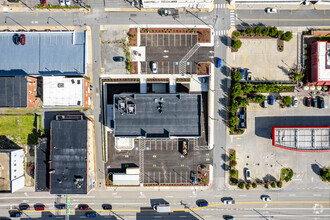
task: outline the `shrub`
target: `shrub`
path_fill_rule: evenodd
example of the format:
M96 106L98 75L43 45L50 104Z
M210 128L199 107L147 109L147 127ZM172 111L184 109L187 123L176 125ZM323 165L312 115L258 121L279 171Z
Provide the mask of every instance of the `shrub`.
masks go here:
M284 96L282 100L283 104L286 106L290 105L292 102L292 97L288 96Z
M237 164L238 163L234 160L231 160L229 164L231 167L235 167Z
M276 27L274 26L275 27L271 27L269 33L270 36L274 36L277 35L278 31Z
M243 94L243 92L241 88L241 84L239 83L235 83L233 86L231 91L232 99L234 99L242 94Z
M272 182L271 185L272 188L276 188L276 186L275 182Z
M267 86L266 84L261 84L263 83L259 84L256 86L256 92L266 92L268 87Z
M292 38L292 32L288 31L289 32L285 32L281 37L282 40L286 41L290 41Z
M244 183L240 182L238 185L238 188L243 189L244 187Z
M293 75L293 79L295 80L299 80L303 78L304 76L305 75L299 72L294 72Z
M239 118L235 116L232 116L230 119L230 125L235 125L236 126L239 122Z
M233 31L233 35L236 37L240 36L240 32L239 31L235 31L234 33Z
M269 27L265 27L262 31L262 33L264 36L268 36L269 35L269 31L270 31Z
M246 183L245 186L247 190L249 190L251 186L249 183Z
M279 30L278 33L279 38L281 38L284 32L284 31Z
M238 101L238 106L245 107L249 105L249 101L248 98L244 97L239 97L237 101Z
M265 183L264 186L267 190L269 188L269 184L267 183Z
M253 91L254 91L254 88L252 84L250 83L246 83L248 84L244 84L242 90L244 93L249 94Z
M330 169L324 168L323 167L320 171L320 176L323 181L327 181L330 182Z
M238 101L237 103L234 99L231 106L231 111L233 112L237 112L238 110L239 105L238 107Z
M260 95L256 95L253 99L254 99L254 102L258 103L262 103L265 99L266 97L264 95L258 94Z
M235 82L239 81L242 77L242 73L240 71L236 71L232 74L232 78L234 82Z
M235 132L238 134L242 134L246 131L242 129L239 129Z
M232 40L232 48L237 50L242 46L242 42L239 40Z
M280 180L278 183L277 181L277 186L278 188L282 188L282 182Z
M233 151L230 156L229 158L231 161L236 160L236 151Z
M257 37L258 36L261 34L261 28L262 27L258 26L254 28L254 33Z
M252 183L252 187L255 188L257 187L257 185L254 181L254 183Z
M253 33L253 29L249 27L249 28L246 29L245 32L247 35L251 35Z

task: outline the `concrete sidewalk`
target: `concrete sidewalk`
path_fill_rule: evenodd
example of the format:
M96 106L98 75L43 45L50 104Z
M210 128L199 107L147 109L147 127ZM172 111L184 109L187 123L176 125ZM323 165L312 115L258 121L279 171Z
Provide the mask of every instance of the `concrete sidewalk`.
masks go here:
M274 8L278 10L313 10L311 9L320 10L330 10L330 4L325 2L317 4L302 5L304 4L275 4L277 3L269 4L241 4L231 5L227 4L227 8L229 9L242 10L264 10L267 8Z

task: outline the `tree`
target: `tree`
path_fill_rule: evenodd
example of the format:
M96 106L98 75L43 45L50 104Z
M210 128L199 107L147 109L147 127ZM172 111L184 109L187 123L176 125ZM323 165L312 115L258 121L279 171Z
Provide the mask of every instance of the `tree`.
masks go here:
M240 182L238 185L238 188L243 189L244 187L244 183Z
M246 183L245 186L247 190L249 190L251 185L248 183Z
M261 34L261 28L262 27L258 26L254 28L254 33L257 37L258 36Z
M255 188L257 187L257 185L254 181L254 183L252 183L252 187Z
M293 79L295 80L299 80L303 78L304 76L305 75L299 72L294 72L293 75Z
M292 97L288 96L284 96L282 100L283 104L283 105L287 106L291 104L292 102Z
M269 31L270 31L269 27L265 27L262 31L262 33L264 36L268 36L269 35Z
M229 164L231 167L235 167L237 165L237 161L233 160L232 159L229 163Z
M232 125L236 126L239 122L239 118L235 116L232 116L230 119L230 125Z
M323 181L327 181L330 182L330 169L324 168L323 167L320 171L320 176Z
M232 160L236 160L236 151L233 151L230 155L229 159Z
M267 90L267 85L265 84L258 84L256 88L256 91L259 92L266 92Z
M263 95L260 94L254 97L254 102L258 103L262 103L265 99L266 97Z
M241 129L239 129L235 132L238 134L243 134L245 130Z
M236 71L232 74L232 78L234 82L235 82L239 81L242 77L242 73L240 71Z
M235 99L236 97L241 95L242 93L243 95L243 92L241 88L241 84L239 83L235 83L233 86L231 91L232 99Z
M282 188L282 182L280 180L278 183L277 181L277 186L278 188Z
M249 105L249 101L248 98L244 97L239 97L238 100L238 106L245 107Z
M276 186L275 182L272 182L271 185L272 188L276 188Z
M274 26L270 28L269 34L270 36L274 36L277 35L278 31L276 27Z
M245 83L242 89L244 93L249 94L254 90L254 88L252 84L251 83L247 83L246 85Z
M264 185L264 186L267 190L269 187L268 183L266 182Z
M233 35L236 37L240 36L240 32L239 31L235 31L234 30Z
M288 31L286 32L282 35L281 39L285 41L290 41L292 38L292 32Z
M238 107L238 101L237 103L234 99L231 106L231 111L233 112L237 112L238 110L239 105Z
M242 42L239 40L232 40L232 48L236 50L237 50L242 46Z
M249 27L249 28L246 29L245 32L247 35L251 35L253 31L253 29Z

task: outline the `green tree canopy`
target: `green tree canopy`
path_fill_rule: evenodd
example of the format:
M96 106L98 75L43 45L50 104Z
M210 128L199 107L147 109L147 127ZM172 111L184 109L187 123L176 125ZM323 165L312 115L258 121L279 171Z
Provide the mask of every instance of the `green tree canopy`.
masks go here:
M258 26L254 28L254 34L258 36L261 34L261 28L262 27Z
M281 39L285 41L290 41L292 38L292 32L288 31L286 32L282 35Z
M257 103L261 103L267 98L263 95L259 94L260 95L256 95L254 98L254 101Z
M288 106L289 105L292 103L292 97L288 96L284 96L282 100L284 105Z
M251 35L253 31L253 29L249 27L249 28L246 29L245 32L247 35Z
M275 36L278 32L277 28L274 26L270 28L269 35L271 36Z
M239 40L232 40L232 48L237 50L242 46L242 42Z
M262 31L262 33L264 36L268 36L269 35L269 31L270 31L269 27L265 27Z
M236 71L232 74L232 78L235 82L239 81L242 77L242 73L240 71Z

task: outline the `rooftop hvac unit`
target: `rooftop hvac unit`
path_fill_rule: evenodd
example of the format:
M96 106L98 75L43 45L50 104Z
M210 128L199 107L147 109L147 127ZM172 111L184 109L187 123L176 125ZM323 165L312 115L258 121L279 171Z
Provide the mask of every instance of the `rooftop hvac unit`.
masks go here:
M64 88L64 83L58 83L57 86L59 88Z

